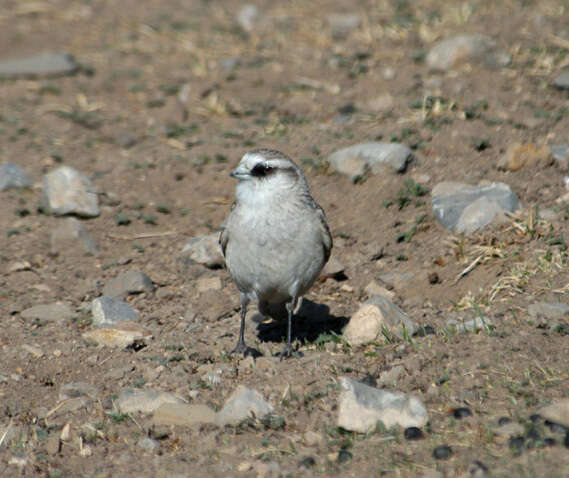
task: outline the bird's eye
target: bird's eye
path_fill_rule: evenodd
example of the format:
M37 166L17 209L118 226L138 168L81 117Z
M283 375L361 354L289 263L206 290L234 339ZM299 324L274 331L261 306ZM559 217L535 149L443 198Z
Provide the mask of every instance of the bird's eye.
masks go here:
M261 177L265 176L272 171L273 168L265 163L257 163L253 168L251 172L253 176L257 177Z

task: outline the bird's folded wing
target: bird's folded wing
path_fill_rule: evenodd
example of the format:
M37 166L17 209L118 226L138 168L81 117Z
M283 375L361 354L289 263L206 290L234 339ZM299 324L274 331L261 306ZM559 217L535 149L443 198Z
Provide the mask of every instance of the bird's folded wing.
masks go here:
M324 250L325 258L325 262L327 262L330 256L333 245L332 237L327 223L325 214L322 208L316 203L316 207L320 224L322 244Z

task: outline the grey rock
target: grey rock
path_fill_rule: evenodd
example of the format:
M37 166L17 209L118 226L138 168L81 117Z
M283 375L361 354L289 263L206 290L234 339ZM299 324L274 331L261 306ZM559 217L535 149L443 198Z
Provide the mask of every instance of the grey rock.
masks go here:
M331 28L332 36L337 39L345 38L352 31L356 29L360 26L361 20L359 16L360 15L347 13L345 14L332 14L328 15L327 19L329 24Z
M191 426L204 423L214 423L215 419L215 413L212 409L205 405L192 405L184 403L165 403L156 409L153 416L153 423L157 425L170 425Z
M219 66L224 69L229 70L236 68L241 64L241 60L240 57L234 56L232 57L224 58L219 61Z
M382 286L373 279L365 288L364 290L368 296L382 296L390 300L394 299L396 295L394 292L389 290Z
M553 81L553 84L556 88L561 89L569 89L569 70L564 70L566 71L562 71Z
M463 320L451 318L446 321L447 325L453 328L458 332L464 333L467 332L476 332L480 330L489 330L494 328L493 323L490 319L481 317L476 317L476 318L467 320Z
M397 289L401 289L406 288L408 283L413 279L415 275L410 272L387 272L379 275L379 279L384 283L390 287ZM380 295L385 295L383 294L377 294Z
M373 296L362 304L358 310L350 319L343 332L343 338L353 345L359 345L382 339L386 332L392 334L401 339L412 336L417 331L417 326L413 320L409 318L406 314L388 299L382 296Z
M155 440L148 437L141 439L137 442L137 446L145 451L149 452L153 452L159 449L160 448L160 444Z
M433 46L427 55L426 59L426 63L429 69L436 71L446 71L462 63L469 62L479 63L489 68L496 69L508 65L511 60L511 56L505 51L499 47L493 39L485 35L475 34L471 35L459 35L442 41Z
M76 315L75 312L68 304L59 302L48 304L40 304L27 309L21 312L21 316L26 319L37 319L49 321L59 321L73 318Z
M416 398L401 392L392 392L371 387L349 378L343 376L339 381L343 389L339 397L338 426L348 430L363 433L367 433L374 430L379 420L388 428L398 425L403 428L412 427L423 427L428 421L427 410L421 401Z
M345 268L343 264L338 261L333 255L325 265L322 270L319 277L320 279L333 278L338 278L344 276L344 272Z
M99 328L87 331L82 334L82 338L89 344L111 347L124 348L130 347L136 343L141 344L151 337L151 333L142 328L127 321L122 321L120 327L122 328ZM124 324L128 324L127 328ZM118 369L117 373L121 372Z
M557 302L558 303L538 302L531 304L528 308L528 312L533 319L544 318L550 320L558 320L563 318L569 315L569 306L565 304Z
M127 303L116 298L105 296L93 299L91 307L93 318L93 324L97 326L112 326L122 321L131 320L135 320L139 318L139 313Z
M565 144L559 144L555 145L550 145L550 149L552 156L554 160L558 166L565 170L569 169L569 145Z
M400 173L405 171L408 164L414 156L411 150L403 144L397 143L393 143L372 142L370 143L361 143L342 149L331 154L328 159L328 163L333 170L350 177L353 182L363 177L369 172L373 174L379 173L383 167L387 166L393 170Z
M128 131L121 131L115 136L114 140L117 145L124 149L128 149L136 145L139 139L132 133Z
M274 409L272 405L264 400L261 394L255 390L250 389L240 384L232 395L228 398L223 408L216 414L215 421L219 426L229 425L236 425L248 418L252 417L260 419L272 412Z
M0 167L0 192L12 188L26 188L31 186L32 182L29 176L21 166L10 162L4 162Z
M221 268L224 264L224 259L221 253L220 246L218 241L219 237L219 233L212 233L193 237L188 240L181 251L180 258L189 260L190 262L200 264L212 269Z
M502 216L506 211L512 212L519 208L519 199L512 191L509 186L503 183L493 183L486 185L472 185L455 182L443 182L436 185L432 191L432 206L436 219L445 227L459 233L470 233L482 228Z
M117 298L118 297L123 297L129 294L136 294L144 292L151 292L155 289L152 280L147 275L140 271L132 270L120 274L106 284L103 289L103 295Z
M61 401L82 396L86 396L95 399L99 396L99 392L98 388L94 385L86 382L70 382L72 383L67 383L61 386L59 392L59 400Z
M159 391L151 389L126 389L121 391L114 403L121 413L133 413L137 412L146 413L154 413L161 405L168 403L185 403L181 399L171 393Z
M241 7L237 13L236 20L240 27L244 30L248 32L253 30L259 18L259 10L255 5L251 4L246 4Z
M73 217L69 217L58 224L56 228L51 231L50 238L50 250L51 254L56 255L61 253L68 254L76 250L93 255L97 254L99 249L96 241L89 233L85 225L80 221Z
M0 79L4 78L9 79L21 77L40 76L46 77L68 75L76 73L80 67L71 55L65 52L48 52L42 54L0 61Z
M566 398L538 410L540 416L554 423L569 427L569 399Z
M60 215L73 214L84 217L97 217L100 213L98 203L98 196L91 182L87 177L70 167L63 166L44 176L43 183L43 204L47 212L56 215Z

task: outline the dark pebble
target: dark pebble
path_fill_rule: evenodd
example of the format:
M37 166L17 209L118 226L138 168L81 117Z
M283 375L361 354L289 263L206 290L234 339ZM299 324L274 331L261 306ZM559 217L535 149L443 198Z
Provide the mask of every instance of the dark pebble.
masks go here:
M556 441L554 438L550 437L546 437L544 440L544 445L547 446L554 446L556 445Z
M424 435L421 429L417 427L409 427L404 430L404 437L408 440L417 440L421 439L425 436Z
M423 337L429 335L434 335L436 332L434 328L430 325L423 325L418 328L418 329L415 334L415 335L419 337Z
M351 104L346 104L339 107L337 110L341 115L347 115L354 114L357 110L356 106L355 105L350 103Z
M316 463L315 459L311 456L304 456L299 462L299 467L309 468L313 467Z
M530 426L532 427L529 427L526 433L526 439L533 440L539 440L540 438L540 434L536 427L534 426Z
M267 427L273 430L278 430L284 428L285 424L285 421L283 417L279 415L275 414L270 414L266 416L260 421Z
M525 441L523 436L518 435L518 436L511 437L509 440L509 448L515 453L521 453L523 450Z
M454 418L459 419L465 418L473 415L470 409L466 407L459 407L454 409L453 410L453 414Z
M432 272L428 274L428 282L431 284L436 284L440 283L440 279L437 273L436 272Z
M344 463L352 459L353 456L351 452L347 450L343 449L341 449L338 454L337 461L339 463Z
M511 418L509 417L503 416L505 417L500 417L498 420L498 425L501 426L505 425L512 422Z
M481 478L487 476L489 470L487 466L479 460L475 460L469 465L468 470L469 475L474 478Z
M365 377L361 379L361 381L360 382L371 387L376 387L377 385L377 381L375 377L368 373L367 373Z
M440 445L436 447L433 451L433 457L438 460L447 459L452 455L452 448L448 445L444 444L446 445Z
M564 434L569 432L569 428L561 424L556 423L548 420L545 420L544 424L549 428L551 432L556 433Z
M540 420L541 418L542 417L538 414L533 414L529 416L529 420L534 423Z
M569 448L569 431L568 431L565 436L564 441L564 446L568 448Z

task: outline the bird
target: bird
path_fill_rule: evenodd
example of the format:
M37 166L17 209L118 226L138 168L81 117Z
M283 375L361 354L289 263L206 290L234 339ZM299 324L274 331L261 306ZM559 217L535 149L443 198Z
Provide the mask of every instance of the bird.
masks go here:
M237 344L232 353L241 353L245 355L259 355L258 351L247 346L244 339L245 321L248 304L252 301L257 301L259 311L262 315L285 316L287 320L286 344L280 354L282 358L290 357L292 353L291 341L293 316L299 300L312 286L331 254L333 241L324 211L312 196L306 179L300 167L290 157L279 151L263 148L250 151L243 155L237 167L231 171L230 176L236 179L235 198L219 236L219 242L228 272L239 290L240 302L240 328Z

